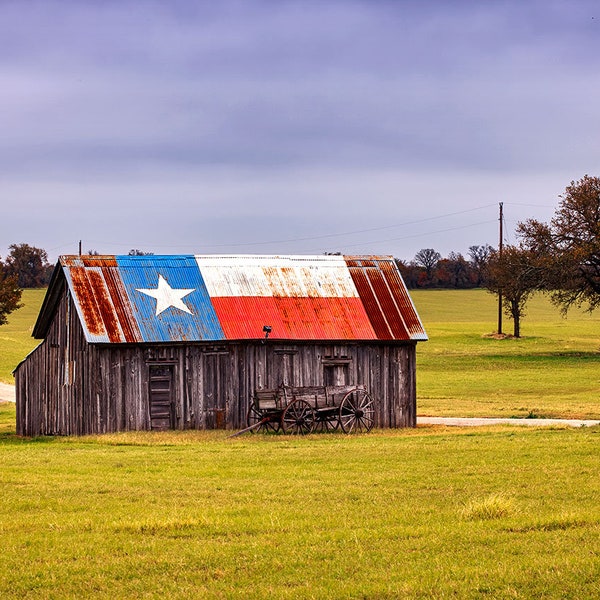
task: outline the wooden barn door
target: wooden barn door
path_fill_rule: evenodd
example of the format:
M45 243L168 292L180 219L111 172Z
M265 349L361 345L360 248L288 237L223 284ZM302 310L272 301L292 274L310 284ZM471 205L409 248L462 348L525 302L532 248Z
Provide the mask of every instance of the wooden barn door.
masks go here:
M156 430L166 430L174 428L174 405L173 398L174 394L173 385L173 365L149 365L149 402L151 429Z
M227 425L229 400L232 394L231 384L232 385L230 369L230 354L226 351L216 351L203 353L204 393L204 401L206 412L206 427L209 429L225 429Z

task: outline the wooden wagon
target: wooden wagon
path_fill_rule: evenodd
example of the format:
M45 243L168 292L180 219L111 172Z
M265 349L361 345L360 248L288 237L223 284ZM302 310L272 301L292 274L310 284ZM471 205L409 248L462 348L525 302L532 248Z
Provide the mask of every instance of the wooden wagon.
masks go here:
M296 387L283 385L277 388L256 390L247 414L247 427L244 431L282 432L288 434L306 434L316 431L332 431L340 428L344 433L369 432L374 424L375 402L364 386L330 386Z

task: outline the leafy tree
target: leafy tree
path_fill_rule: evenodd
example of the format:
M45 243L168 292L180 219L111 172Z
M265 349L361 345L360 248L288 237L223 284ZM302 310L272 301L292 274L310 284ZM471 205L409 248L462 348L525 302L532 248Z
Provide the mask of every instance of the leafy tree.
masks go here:
M462 289L473 287L474 281L473 272L469 264L461 253L451 252L448 257L440 260L437 265L436 272L436 278L439 286Z
M592 311L600 305L600 178L585 175L580 181L572 181L560 198L559 205L554 216L548 224L532 219L518 225L518 232L522 239L522 243L538 256L543 266L543 276L540 280L540 285L551 292L554 302L566 312L572 306L586 305Z
M539 288L540 274L540 266L537 260L537 255L529 249L519 246L510 245L503 248L502 253L494 251L489 257L486 269L485 286L491 293L502 293L502 300L504 312L513 320L513 334L515 338L520 338L520 324L525 315L525 306L531 294Z
M413 288L417 287L418 277L418 271L414 264L405 262L400 259L396 258L395 261L405 283L408 288Z
M25 288L43 287L48 284L52 271L52 265L49 264L47 254L45 250L23 243L9 245L10 252L5 262L5 271L8 276L17 276L18 287Z
M8 314L21 307L23 305L20 303L22 291L19 287L18 288L16 275L10 276L6 274L4 265L0 261L0 325L6 324Z
M469 255L471 267L476 276L476 285L479 286L483 285L486 267L489 260L494 250L488 243L484 245L473 245L469 247L468 255Z

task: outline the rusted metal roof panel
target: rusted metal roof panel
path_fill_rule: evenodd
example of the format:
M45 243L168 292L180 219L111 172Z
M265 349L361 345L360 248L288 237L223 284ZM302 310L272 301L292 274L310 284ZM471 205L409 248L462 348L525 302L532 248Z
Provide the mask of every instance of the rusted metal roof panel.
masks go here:
M424 341L428 338L393 258L384 256L347 256L345 259L352 277L360 295L364 302L375 331L380 339L408 339L418 341Z
M162 257L98 256L94 257L61 257L61 263L88 341L95 343L127 343L138 342L220 340L224 338L222 331L193 256Z
M264 338L263 329L265 325L271 327L270 337L282 339L376 339L374 332L346 265L341 256L197 256L198 265L204 276L208 291L226 336L230 339Z
M66 281L88 341L98 343L174 342L232 339L262 339L265 325L271 328L270 337L278 339L330 340L421 340L427 338L392 257L292 256L150 256L62 256L58 266L65 277L52 277L57 289ZM34 329L36 337L43 337L51 320L52 304L56 304L57 290L49 290L43 309Z

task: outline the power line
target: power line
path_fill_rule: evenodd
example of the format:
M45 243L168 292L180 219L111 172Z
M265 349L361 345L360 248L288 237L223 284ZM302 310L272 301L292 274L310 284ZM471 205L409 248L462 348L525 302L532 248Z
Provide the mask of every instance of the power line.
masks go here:
M344 244L343 247L348 248L365 246L371 244L382 243L394 241L401 241L403 240L421 237L465 229L486 224L496 223L497 219L493 219L465 225L422 233L404 236L364 242L356 244Z
M482 206L406 222L372 228L361 229L315 236L309 236L265 241L234 243L210 244L206 245L205 248L240 247L245 247L278 244L291 243L303 241L311 241L381 231L408 226L468 213L473 212L494 206L496 204L488 204ZM152 246L152 244L133 242L126 243L88 240L87 244L107 244L127 247L138 246ZM170 248L176 248L189 247L189 244L185 245L163 245L163 247ZM381 241L394 241L408 238L401 237ZM454 229L448 229L440 231L451 231ZM455 229L460 229L464 227L459 227ZM406 237L419 237L417 236Z

